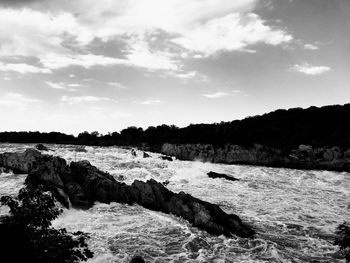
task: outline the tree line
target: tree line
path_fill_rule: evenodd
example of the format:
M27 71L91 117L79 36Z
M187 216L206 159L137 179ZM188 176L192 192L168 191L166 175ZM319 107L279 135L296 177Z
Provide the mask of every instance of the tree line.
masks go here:
M144 130L144 129L134 126L126 128L119 132L115 132L102 135L97 132L83 132L76 136L66 134L57 132L43 133L39 132L4 132L0 133L0 142L25 143L46 143L73 144L107 146L118 145L122 146L131 145L138 145L145 143L152 145L160 145L164 143L204 143L218 145L229 143L245 146L249 146L256 143L275 147L283 149L289 149L294 148L301 144L316 146L338 146L346 148L350 148L350 124L349 120L350 112L350 104L343 105L335 105L320 107L311 107L306 109L298 108L293 108L286 110L282 109L258 116L254 116L248 117L242 120L209 124L192 124L184 128L180 128L174 125L167 125L151 126Z

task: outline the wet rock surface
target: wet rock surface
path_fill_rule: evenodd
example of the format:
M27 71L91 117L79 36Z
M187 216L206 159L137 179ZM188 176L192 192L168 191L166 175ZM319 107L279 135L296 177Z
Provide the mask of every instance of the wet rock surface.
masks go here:
M235 177L220 173L215 173L217 172L209 171L211 172L207 173L208 177L211 178L215 179L218 178L222 178L229 181L236 181L240 180L236 178Z
M41 154L40 152L33 149L28 149L24 152L6 153L0 154L0 167L11 169L19 173L28 173L26 184L42 184L54 193L55 196L63 205L68 206L70 201L73 207L84 209L88 209L97 201L103 203L117 202L121 203L132 204L136 203L151 210L158 211L179 216L187 220L195 226L210 233L219 235L222 234L229 236L233 234L243 237L248 237L254 235L255 231L243 223L238 216L231 214L227 214L217 205L203 201L183 192L177 193L171 192L162 184L152 179L145 182L136 180L130 185L115 180L113 176L100 170L87 161L71 162L69 166L64 159L59 157Z
M209 144L163 144L160 151L163 154L174 156L181 160L199 160L205 162L232 164L243 164L264 166L303 169L334 170L332 171L345 171L350 172L350 149L341 149L338 147L320 147L314 148L308 145L300 145L297 149L287 150L283 151L279 149L267 146L256 144L249 147L227 144L223 146L216 146Z

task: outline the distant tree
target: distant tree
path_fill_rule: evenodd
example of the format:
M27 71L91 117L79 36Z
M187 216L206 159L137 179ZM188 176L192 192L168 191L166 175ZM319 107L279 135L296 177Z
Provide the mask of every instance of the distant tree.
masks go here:
M347 263L350 262L350 224L346 222L342 223L344 224L340 224L337 228L336 232L336 236L337 234L334 244L339 246L340 250L345 257Z
M33 262L42 263L46 262L55 263L68 263L85 261L89 258L92 258L93 254L88 248L86 241L88 235L81 232L68 233L65 229L56 229L51 226L51 221L58 217L63 211L56 207L54 198L50 192L44 192L42 186L34 188L30 187L21 189L17 198L6 196L0 198L1 204L9 207L10 214L0 217L0 243L2 262L6 262L7 258L11 262Z

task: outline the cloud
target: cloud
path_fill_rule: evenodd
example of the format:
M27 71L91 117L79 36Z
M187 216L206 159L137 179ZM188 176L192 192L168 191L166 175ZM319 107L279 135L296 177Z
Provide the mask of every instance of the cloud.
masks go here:
M311 44L304 44L304 49L309 50L317 50L320 48L318 46Z
M111 99L109 98L100 97L90 96L62 96L61 98L61 102L64 103L71 104L88 103L94 103L98 102L111 101Z
M29 98L27 97L22 94L16 93L6 93L0 97L0 106L5 106L15 110L18 109L18 110L22 110L32 105L37 103L40 100Z
M308 75L319 75L327 72L331 70L331 68L327 66L312 66L306 63L301 65L297 64L293 66L293 67L289 69L289 71L302 73Z
M100 55L87 54L83 55L71 55L69 56L57 54L47 54L41 58L41 61L44 66L51 69L57 69L64 68L70 66L80 66L86 68L90 68L94 66L110 66L123 64L126 65L130 63L125 60L116 58L107 57Z
M72 91L76 91L76 89L72 88L69 87L79 87L82 85L78 84L66 84L62 82L58 83L51 82L49 81L44 82L50 87L53 89L64 90Z
M193 52L199 52L205 56L209 56L221 51L245 50L248 45L259 43L263 43L275 46L286 42L290 42L293 38L292 36L281 30L274 30L264 24L265 22L257 15L252 13L246 14L235 13L222 17L213 19L208 21L204 24L198 25L195 29L184 31L181 37L172 39L173 42L178 44Z
M50 69L42 68L22 63L12 64L14 63L6 63L0 62L0 71L7 72L14 72L22 74L33 73L51 74L52 72Z
M124 85L118 82L109 82L108 85L119 88L120 89L126 89L128 88Z
M147 100L140 102L140 104L145 105L153 105L161 103L163 101L156 99L150 99L152 100Z
M184 61L189 57L207 57L220 52L240 50L249 50L249 46L261 43L274 46L291 41L293 37L284 30L269 26L261 17L253 12L259 0L201 0L150 0L146 1L132 0L117 1L105 0L77 0L73 2L66 0L58 1L16 1L15 7L21 2L27 8L0 8L0 56L21 56L37 58L47 71L73 66L88 68L99 66L108 67L117 65L144 68L152 71L157 70L167 70L181 73ZM89 46L95 38L103 42L118 40L123 43L121 52L123 56L116 58L94 53Z
M225 97L230 95L229 93L225 92L218 92L214 93L206 94L201 95L209 99L216 99Z

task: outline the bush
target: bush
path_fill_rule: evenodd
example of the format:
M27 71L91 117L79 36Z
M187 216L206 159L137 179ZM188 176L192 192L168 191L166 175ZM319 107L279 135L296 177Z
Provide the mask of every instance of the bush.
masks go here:
M81 232L68 233L65 229L56 229L52 227L51 222L61 214L62 210L56 207L54 198L50 192L44 192L42 186L34 188L30 187L21 189L17 198L6 196L0 197L0 204L10 207L10 214L0 217L0 245L2 252L2 258L10 261L7 262L35 262L42 263L46 262L55 263L67 263L85 261L93 256L93 253L89 250L86 242L88 235Z
M346 222L342 223L344 224L340 224L337 228L336 232L336 236L337 234L334 244L339 246L340 248L340 250L345 257L347 263L350 262L350 224Z

